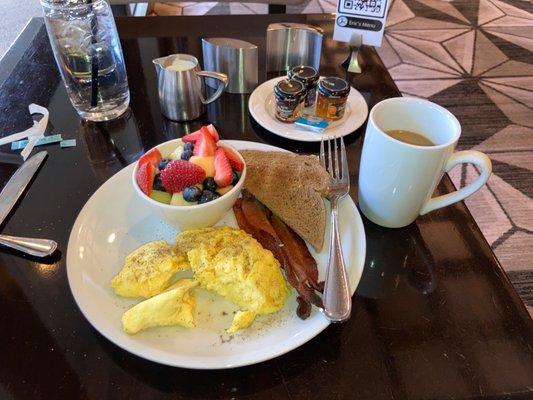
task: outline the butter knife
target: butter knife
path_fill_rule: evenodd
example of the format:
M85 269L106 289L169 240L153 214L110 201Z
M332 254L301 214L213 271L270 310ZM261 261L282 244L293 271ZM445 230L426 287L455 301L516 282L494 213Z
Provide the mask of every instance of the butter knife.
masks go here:
M24 163L13 175L4 187L0 193L0 223L1 225L26 189L32 178L37 171L47 155L47 151L42 151L33 156ZM31 238L24 238L5 235L0 235L0 244L20 251L33 256L40 257L45 257L52 254L57 248L57 244L54 240Z

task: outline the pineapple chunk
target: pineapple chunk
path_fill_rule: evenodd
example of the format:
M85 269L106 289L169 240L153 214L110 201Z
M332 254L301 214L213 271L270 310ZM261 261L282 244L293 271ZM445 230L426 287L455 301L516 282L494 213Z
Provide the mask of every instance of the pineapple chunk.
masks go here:
M184 199L183 194L183 192L177 192L173 194L171 199L170 201L170 205L183 206L188 206L196 204L197 203L188 202Z
M203 168L206 174L206 177L214 177L215 175L215 171L214 156L192 156L189 160L190 162L195 164Z
M218 188L217 191L220 195L223 195L231 190L234 186L230 185L222 188Z
M181 159L181 155L184 149L185 148L181 145L179 145L168 157L169 159L176 160Z

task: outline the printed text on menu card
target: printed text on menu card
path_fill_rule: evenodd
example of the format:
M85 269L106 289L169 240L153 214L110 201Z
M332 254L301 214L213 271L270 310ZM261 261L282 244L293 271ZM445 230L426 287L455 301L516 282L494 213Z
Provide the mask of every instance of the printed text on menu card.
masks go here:
M381 45L387 12L390 0L338 0L338 8L333 39L339 41L350 42L352 35L358 34L362 35L362 43L368 45L377 46Z

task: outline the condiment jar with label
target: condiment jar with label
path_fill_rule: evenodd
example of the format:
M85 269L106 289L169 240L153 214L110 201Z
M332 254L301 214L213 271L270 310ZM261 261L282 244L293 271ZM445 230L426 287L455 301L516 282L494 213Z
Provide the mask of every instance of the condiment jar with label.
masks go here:
M316 90L319 78L318 71L314 68L310 66L298 66L291 69L288 74L289 79L296 80L300 82L304 85L306 91L305 100L305 107L309 107L315 105L316 95Z
M326 77L319 81L317 94L316 109L315 113L317 117L333 120L338 120L342 118L344 114L350 89L348 82L341 78L335 77Z
M303 109L305 94L305 90L304 86L300 81L285 79L277 83L274 90L276 105L275 114L277 119L283 122L290 123L294 122L301 114Z

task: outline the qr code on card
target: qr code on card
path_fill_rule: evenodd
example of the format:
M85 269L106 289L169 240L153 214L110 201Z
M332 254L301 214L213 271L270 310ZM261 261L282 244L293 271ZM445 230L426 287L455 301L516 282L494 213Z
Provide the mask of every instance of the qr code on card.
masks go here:
M384 18L387 4L387 0L339 0L339 5L338 10L340 13L353 15L370 17L377 18Z

